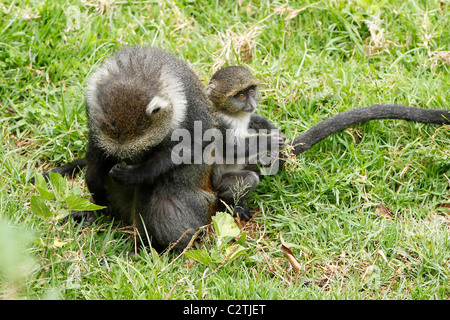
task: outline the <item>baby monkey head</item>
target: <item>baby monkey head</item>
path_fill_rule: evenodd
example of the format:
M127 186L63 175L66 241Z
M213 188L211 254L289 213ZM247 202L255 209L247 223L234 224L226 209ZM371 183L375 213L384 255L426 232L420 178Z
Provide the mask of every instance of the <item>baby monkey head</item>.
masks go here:
M246 112L250 113L256 110L259 99L258 88L257 90L258 83L248 68L241 66L229 66L218 71L214 74L207 88L208 95L214 105L219 111L232 115L239 113Z

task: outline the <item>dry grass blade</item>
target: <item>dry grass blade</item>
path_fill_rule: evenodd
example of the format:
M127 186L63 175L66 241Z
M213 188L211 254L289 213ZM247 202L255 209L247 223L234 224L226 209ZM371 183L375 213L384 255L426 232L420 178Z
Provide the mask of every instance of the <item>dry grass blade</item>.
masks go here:
M288 21L294 19L297 15L303 11L307 10L309 8L314 7L322 2L323 0L318 1L318 2L307 5L304 7L299 9L295 9L287 7L287 5L285 4L279 7L275 8L275 10L274 10L276 13L283 14L287 13L287 16L285 17L285 21Z
M212 71L214 72L221 68L226 62L237 62L235 57L239 57L242 63L245 63L252 59L257 42L256 40L255 40L262 31L262 27L255 25L240 33L233 31L234 27L227 29L225 35L221 34L223 39L220 40L222 47L220 50L213 54L215 57L215 62L212 67Z

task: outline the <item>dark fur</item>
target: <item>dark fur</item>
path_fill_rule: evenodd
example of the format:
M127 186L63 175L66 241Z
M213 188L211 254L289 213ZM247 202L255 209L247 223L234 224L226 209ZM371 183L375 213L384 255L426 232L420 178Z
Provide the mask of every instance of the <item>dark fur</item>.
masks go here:
M177 166L171 162L170 152L175 143L171 141L169 133L160 143L151 146L137 154L130 153L131 165L119 166L123 159L112 154L108 154L99 144L99 136L92 126L92 122L95 112L88 112L90 134L86 162L86 182L96 204L108 206L105 213L114 215L127 223L136 225L144 241L148 238L155 249L162 250L178 240L187 229L191 230L178 244L176 248L185 248L196 229L207 223L211 211L216 202L216 196L211 190L209 182L210 166L205 164L195 165L188 164ZM126 81L133 82L138 88L141 83L140 75L129 78L133 65L146 66L149 59L152 63L147 72L143 66L142 75L157 77L154 70L167 65L175 77L182 82L187 101L187 113L179 126L192 132L194 121L201 121L205 130L214 126L210 114L210 103L204 93L204 89L194 73L185 62L167 53L149 48L127 48L118 52L112 59L117 59L120 63L120 72L103 81L120 81L122 76L127 76ZM100 87L96 93L99 97L109 93ZM93 109L87 100L88 111ZM126 97L122 97L116 101L126 101ZM120 98L120 87L115 92ZM137 134L130 128L131 136ZM112 108L121 108L119 103ZM115 122L111 122L113 130ZM126 127L126 123L121 125Z
M323 121L315 125L287 144L294 146L293 154L297 155L309 149L313 146L327 137L337 132L345 129L355 124L361 123L372 120L389 119L396 119L417 122L442 125L443 124L450 124L450 110L426 109L395 104L389 105L376 104L371 106L352 109L338 114Z

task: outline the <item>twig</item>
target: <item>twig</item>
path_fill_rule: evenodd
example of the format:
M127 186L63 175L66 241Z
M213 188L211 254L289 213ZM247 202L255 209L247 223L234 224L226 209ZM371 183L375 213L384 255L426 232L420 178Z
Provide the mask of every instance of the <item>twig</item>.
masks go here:
M202 226L195 232L187 246L185 247L181 253L166 266L157 274L159 275L163 272L173 263L187 251L193 244L198 236L208 225L203 225L205 226ZM187 232L191 230L189 229L188 229ZM185 235L183 234L181 238ZM165 252L164 254L166 254Z
M227 262L236 251L237 251L238 247L235 247L227 256L224 260L213 272L214 273L216 273L221 267L227 263Z
M180 279L174 284L174 285L169 292L165 298L165 300L169 300L173 292L177 286L178 285L186 279L188 277L184 277Z
M165 255L173 249L181 240L183 238L192 230L190 228L188 229L179 237L177 241L170 246L165 252L163 255L163 256ZM191 240L192 242L192 239Z

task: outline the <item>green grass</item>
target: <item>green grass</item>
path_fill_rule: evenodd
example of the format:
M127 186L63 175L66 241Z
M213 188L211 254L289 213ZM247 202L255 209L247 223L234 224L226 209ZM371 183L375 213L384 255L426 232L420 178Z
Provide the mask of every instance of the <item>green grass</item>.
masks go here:
M327 117L352 108L379 103L398 103L429 108L449 109L450 78L449 73L450 5L443 1L289 1L244 1L240 6L238 2L210 1L76 1L18 1L5 0L0 6L0 121L2 125L0 151L0 298L12 299L450 299L450 239L450 127L391 121L376 121L356 126L330 137L289 163L285 171L264 179L250 201L257 214L249 229L245 245L248 255L215 270L172 253L160 256L149 250L127 258L134 242L120 225L105 218L88 228L57 222L30 214L30 198L37 193L28 181L35 173L83 156L86 150L87 138L84 92L86 80L96 65L115 50L126 44L153 44L174 52L189 62L202 80L207 81L218 67L230 64L246 64L263 83L263 99L259 112L269 118L291 138ZM281 251L280 236L289 244L302 269L298 274ZM89 198L81 177L69 183ZM211 251L213 245L206 240L202 246ZM377 209L380 204L390 209L386 212Z

